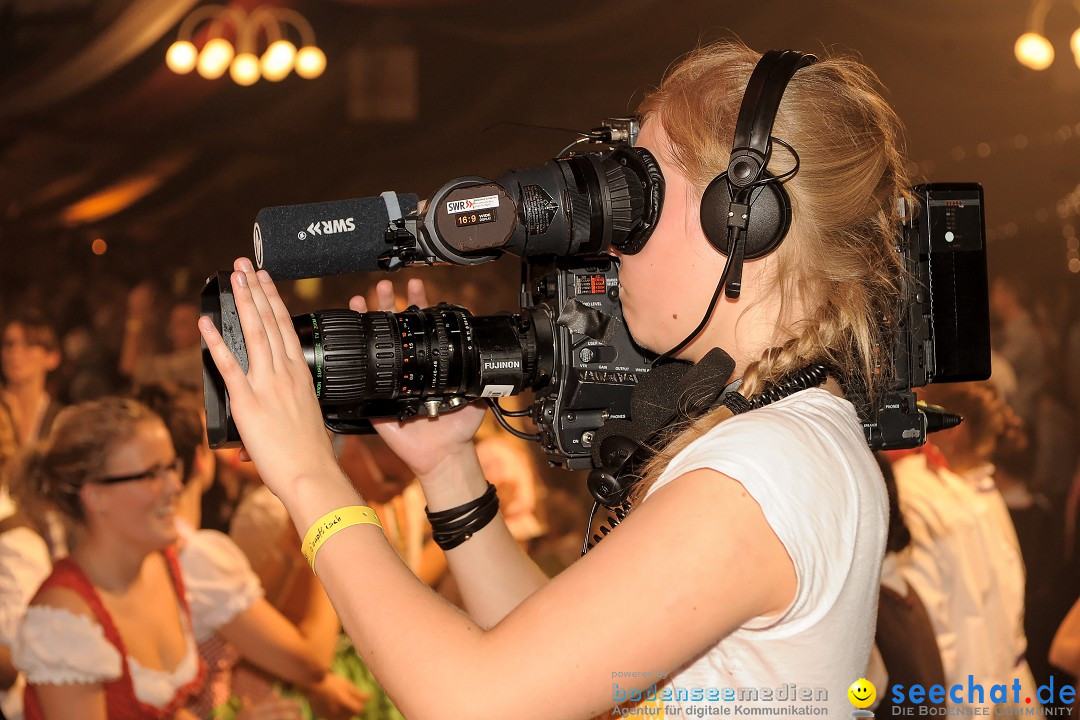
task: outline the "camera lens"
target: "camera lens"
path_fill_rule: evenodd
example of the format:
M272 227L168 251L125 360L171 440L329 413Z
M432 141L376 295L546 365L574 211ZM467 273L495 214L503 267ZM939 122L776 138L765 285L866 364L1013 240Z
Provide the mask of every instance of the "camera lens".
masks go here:
M577 154L553 160L542 165L511 170L498 178L496 184L516 200L519 221L503 247L505 251L524 256L552 254L560 256L600 254L612 247L630 253L639 251L651 233L662 209L664 180L659 165L649 152L641 148L620 148L603 152ZM477 234L472 225L457 229L445 228L444 237L456 248L466 248L468 240ZM476 193L492 193L488 185L482 185Z
M515 394L531 384L536 374L537 360L535 334L520 316L502 315L477 318L461 307L444 304L425 309L412 308L402 313L379 312L359 313L347 310L326 310L292 318L321 404L328 406L353 406L373 403L378 407L387 407L385 401L393 401L394 415L414 415L423 401L431 399L492 397ZM376 409L372 417L387 414Z

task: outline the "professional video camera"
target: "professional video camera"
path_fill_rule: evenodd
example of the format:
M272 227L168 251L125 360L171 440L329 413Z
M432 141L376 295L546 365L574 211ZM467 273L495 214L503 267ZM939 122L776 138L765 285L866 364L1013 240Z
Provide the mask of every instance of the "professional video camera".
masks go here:
M509 252L524 258L521 313L475 317L465 308L444 304L400 313L329 310L294 317L328 427L337 433L370 431L370 418L436 416L478 398L489 398L498 418L504 414L496 399L533 389L534 401L530 414L540 431L536 436L552 462L573 469L589 467L592 436L607 418L627 418L631 390L650 365L651 356L634 344L621 318L617 264L605 251L642 245L659 216L663 197L662 174L649 151L632 147L638 128L636 119L613 119L584 136L583 141L606 145L605 150L560 157L540 166L509 171L495 182L476 177L457 178L443 186L421 207L416 195L385 193L377 198L263 209L258 215L254 231L256 264L280 280L358 271L391 270L415 264L479 264ZM226 272L211 279L203 293L202 310L213 318L230 348L246 366L246 354ZM207 355L203 367L208 433L214 448L239 442L222 379Z
M591 450L596 430L608 420L628 418L631 392L656 357L636 346L622 321L617 261L605 253L611 248L633 252L644 243L660 215L664 181L653 156L635 144L637 120L619 117L583 135L582 141L606 146L601 151L568 154L538 166L509 171L494 182L474 176L451 180L421 205L416 195L385 193L377 198L263 209L254 227L256 263L278 280L429 264L475 265L511 253L522 257L521 313L475 317L465 308L445 304L398 313L327 310L294 317L328 429L338 432L370 432L369 418L435 416L486 397L499 420L515 434L539 441L551 464L575 470L593 467ZM989 373L988 312L981 187L972 183L916 187L918 204L896 236L911 275L900 338L894 352L896 381L879 407L863 409L868 442L875 448L913 447L924 442L931 412L917 405L912 389L928 383L986 378ZM203 293L202 311L211 317L246 370L246 352L226 272L210 279ZM238 443L223 382L207 353L203 354L208 433L213 448ZM529 389L535 394L530 410L505 412L497 400ZM539 432L529 436L510 427L502 415L529 416Z

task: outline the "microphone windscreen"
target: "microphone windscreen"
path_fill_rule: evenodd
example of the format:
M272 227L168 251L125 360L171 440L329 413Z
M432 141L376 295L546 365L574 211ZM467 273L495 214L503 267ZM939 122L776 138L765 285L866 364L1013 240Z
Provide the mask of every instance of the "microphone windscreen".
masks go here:
M258 213L253 232L256 266L266 270L275 279L287 280L380 270L378 261L380 254L391 248L384 239L391 216L384 196L337 201L265 208ZM387 193L392 208L395 196L402 216L416 211L418 195Z

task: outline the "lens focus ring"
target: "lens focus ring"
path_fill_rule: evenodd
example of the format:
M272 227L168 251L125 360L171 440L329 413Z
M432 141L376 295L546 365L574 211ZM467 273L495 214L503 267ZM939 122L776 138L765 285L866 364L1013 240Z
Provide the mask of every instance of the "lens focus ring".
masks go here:
M374 382L372 397L393 397L398 377L401 373L402 357L401 344L396 337L396 323L393 315L388 312L373 312L366 315L370 322L371 341L368 351L371 355L369 365Z
M365 395L367 386L363 365L356 361L366 344L359 314L345 310L328 310L318 314L323 367L323 389L321 398L324 403L348 402L352 398Z

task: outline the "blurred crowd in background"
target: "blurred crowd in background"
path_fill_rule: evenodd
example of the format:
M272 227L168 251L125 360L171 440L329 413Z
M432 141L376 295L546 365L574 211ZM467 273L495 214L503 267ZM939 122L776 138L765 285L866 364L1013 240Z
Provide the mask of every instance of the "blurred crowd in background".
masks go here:
M201 423L202 381L198 289L187 272L159 280L131 283L90 273L58 276L52 284L11 285L0 290L1 333L0 454L4 479L0 502L0 705L6 718L23 717L20 663L20 623L40 583L69 548L108 531L27 499L27 451L60 452L58 416L70 440L75 414L62 414L65 407L80 406L84 423L93 423L103 397L135 398L165 420L181 467L179 567L191 600L191 624L209 672L202 690L187 697L184 712L196 717L400 717L342 634L334 610L301 556L297 534L283 507L235 450L209 451ZM1074 683L1080 660L1080 528L1080 292L1066 286L1041 287L1021 276L997 272L991 283L993 377L987 382L925 388L920 396L965 416L963 425L933 436L924 448L880 455L894 503L889 549L883 572L877 650L867 676L879 683L966 683L969 672L988 685L1023 676L1032 688L1054 681L1057 688ZM513 437L491 421L476 438L486 475L498 488L504 516L521 544L550 575L560 572L578 556L591 502L582 474L548 468L538 446ZM460 601L442 553L431 540L422 493L405 465L374 436L339 436L334 440L342 467L378 512L391 542L417 575L451 602ZM477 268L449 268L413 273L427 281L429 298L457 303L480 315L517 309L519 288L504 263ZM370 291L378 277L353 277L282 285L292 313L345 305L350 294ZM279 631L260 646L242 617ZM272 647L281 657L253 652L250 647ZM508 404L524 408L528 396ZM21 659L33 668L42 658ZM405 276L394 280L403 292Z

